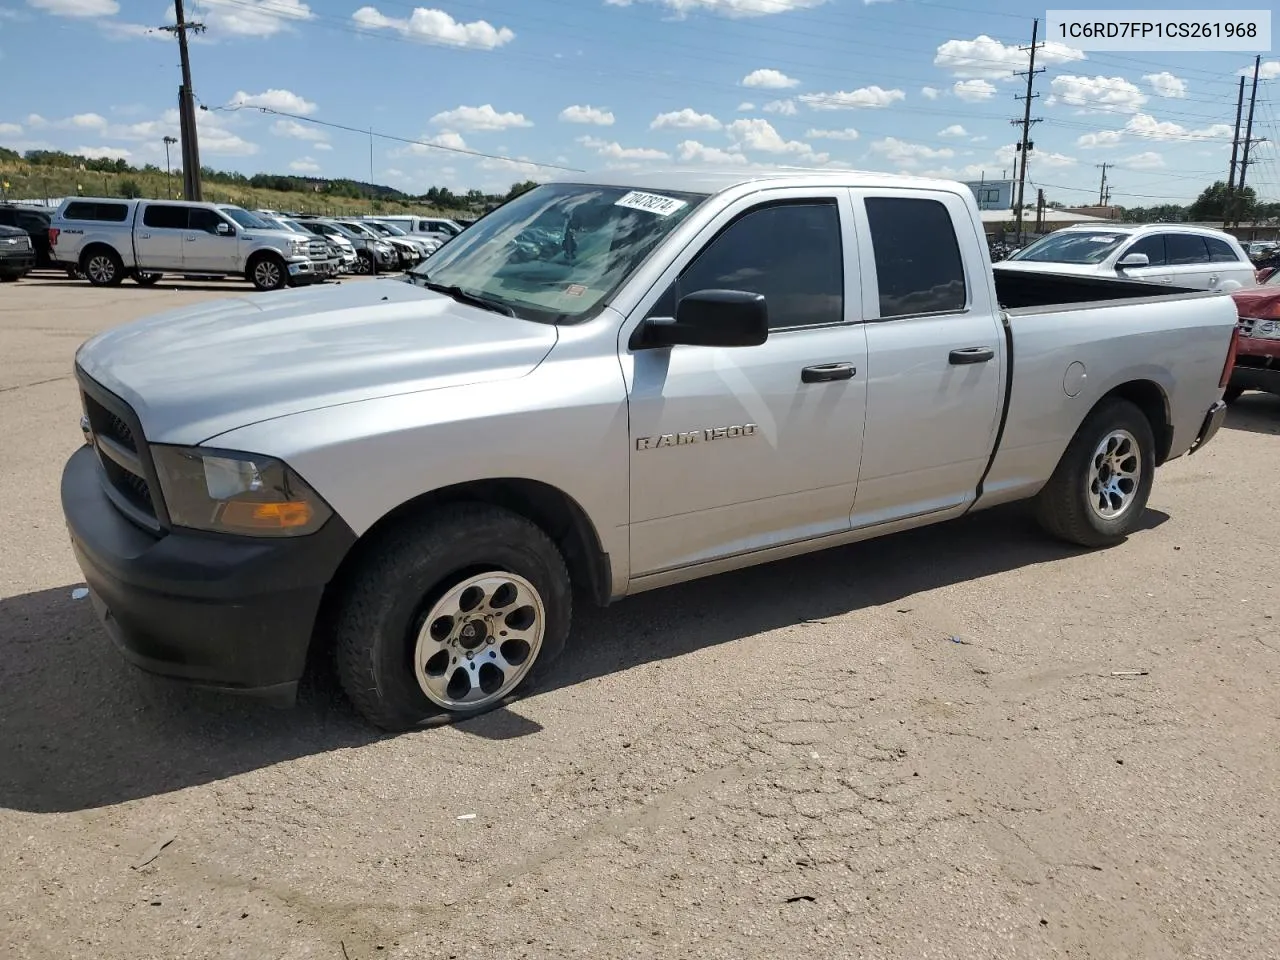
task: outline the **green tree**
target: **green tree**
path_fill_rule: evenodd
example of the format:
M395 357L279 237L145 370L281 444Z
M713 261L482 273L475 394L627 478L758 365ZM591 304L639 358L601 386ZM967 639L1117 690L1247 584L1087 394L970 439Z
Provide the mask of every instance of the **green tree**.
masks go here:
M142 189L135 179L124 179L119 183L118 188L122 196L126 198L133 199L142 197L143 193Z
M505 196L504 200L510 200L538 186L537 182L530 180L515 183Z
M1187 211L1188 218L1194 222L1223 220L1227 214L1227 184L1223 181L1218 181L1205 189ZM1232 201L1231 217L1251 220L1257 201L1256 192L1250 187L1245 187L1243 191L1237 190Z

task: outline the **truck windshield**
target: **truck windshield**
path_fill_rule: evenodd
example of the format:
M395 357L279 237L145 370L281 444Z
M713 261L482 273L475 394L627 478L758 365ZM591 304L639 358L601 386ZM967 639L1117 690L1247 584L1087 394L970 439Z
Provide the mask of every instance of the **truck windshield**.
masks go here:
M1008 259L1016 261L1047 262L1087 265L1101 263L1129 234L1110 232L1060 232L1037 240Z
M232 219L239 225L247 229L270 229L270 225L261 218L242 208L231 206L224 206L219 208L221 212Z
M554 323L578 321L593 314L665 236L669 235L707 197L697 194L666 191L656 193L611 186L558 183L538 186L499 208L456 237L409 274L408 280L450 288L503 305L525 319Z

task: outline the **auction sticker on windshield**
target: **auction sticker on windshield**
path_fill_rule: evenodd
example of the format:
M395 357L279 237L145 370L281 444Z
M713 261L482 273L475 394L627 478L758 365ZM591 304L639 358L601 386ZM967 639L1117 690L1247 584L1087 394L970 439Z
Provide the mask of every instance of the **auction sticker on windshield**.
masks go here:
M666 217L678 211L687 205L686 201L654 194L637 191L631 191L616 201L614 205L627 208L650 212L662 217Z

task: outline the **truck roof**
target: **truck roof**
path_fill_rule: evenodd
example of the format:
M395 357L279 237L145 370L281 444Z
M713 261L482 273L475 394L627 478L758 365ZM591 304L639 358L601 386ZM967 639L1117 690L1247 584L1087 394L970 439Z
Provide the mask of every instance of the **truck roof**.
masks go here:
M797 168L793 169L746 170L734 167L678 168L674 167L643 172L602 170L582 173L567 173L554 178L554 182L593 184L649 190L715 194L746 184L766 184L780 186L868 187L940 189L953 193L965 188L957 181L849 169L827 170Z

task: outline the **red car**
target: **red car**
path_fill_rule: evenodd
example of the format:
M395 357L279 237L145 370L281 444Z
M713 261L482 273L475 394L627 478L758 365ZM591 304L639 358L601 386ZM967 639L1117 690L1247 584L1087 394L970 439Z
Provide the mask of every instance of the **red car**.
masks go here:
M1223 399L1229 403L1233 402L1246 390L1256 390L1280 395L1280 269L1271 273L1262 285L1232 292L1240 319L1240 331L1235 364Z

